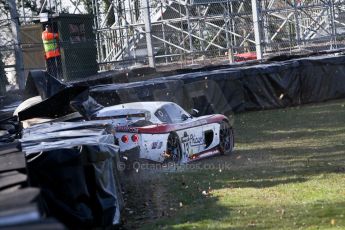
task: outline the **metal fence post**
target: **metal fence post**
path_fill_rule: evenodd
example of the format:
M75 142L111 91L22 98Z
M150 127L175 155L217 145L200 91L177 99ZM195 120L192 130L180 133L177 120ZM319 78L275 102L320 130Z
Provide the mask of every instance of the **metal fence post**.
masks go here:
M101 43L101 37L99 29L99 18L98 5L98 1L96 0L92 0L92 8L94 16L94 22L96 38L97 52L98 64L102 62L103 62L102 48Z
M228 0L226 4L225 21L225 25L226 39L228 54L229 63L233 63L234 62L233 45L232 36L228 34L231 29L229 28L230 24L231 18L229 13L231 9L230 10L229 4L229 0Z
M257 59L261 60L263 55L262 53L261 34L259 16L259 9L257 4L257 0L251 0L252 6L253 23L254 29L255 38L256 50Z
M193 54L194 50L192 38L191 33L192 35L192 28L190 20L190 9L187 5L185 6L187 21L188 30L189 44L189 48L192 54Z
M297 6L298 3L297 0L294 0L294 12L295 16L294 14L295 22L296 37L298 48L301 44L301 38L300 29L299 14Z
M335 21L336 20L335 18L336 14L335 9L335 5L334 7L335 2L334 0L330 0L330 1L331 23L330 22L332 37L331 49L335 49L339 48L337 46L337 33Z
M144 15L145 31L147 47L148 58L150 67L155 68L155 64L153 48L152 43L151 24L150 13L149 4L148 0L143 0L143 11Z
M16 68L17 80L18 85L20 89L24 89L25 84L24 67L23 58L23 54L21 48L20 49L21 41L20 31L19 24L19 19L16 7L16 3L15 0L9 0L8 3L9 3L9 7L11 19L11 27L15 44L14 45L16 61L15 68Z

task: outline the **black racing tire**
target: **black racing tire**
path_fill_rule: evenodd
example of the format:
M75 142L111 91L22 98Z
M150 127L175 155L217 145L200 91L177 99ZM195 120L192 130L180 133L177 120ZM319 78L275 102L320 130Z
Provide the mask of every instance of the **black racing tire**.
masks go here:
M167 162L180 163L182 159L182 150L179 138L177 134L175 133L170 133L168 137L167 144L166 157L165 162Z
M234 133L232 128L229 123L230 122L224 121L223 120L220 124L219 139L219 149L221 154L230 154L232 151L234 147Z

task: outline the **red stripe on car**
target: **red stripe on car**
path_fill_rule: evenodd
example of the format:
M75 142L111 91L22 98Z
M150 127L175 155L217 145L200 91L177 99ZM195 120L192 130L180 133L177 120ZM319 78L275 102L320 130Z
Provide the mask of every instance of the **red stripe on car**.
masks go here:
M172 131L176 131L190 128L204 125L214 123L218 123L225 119L226 121L227 119L225 116L220 114L215 114L217 115L212 115L208 117L198 120L186 123L170 124L159 124L142 127L138 127L138 133L158 134L159 133L168 133Z

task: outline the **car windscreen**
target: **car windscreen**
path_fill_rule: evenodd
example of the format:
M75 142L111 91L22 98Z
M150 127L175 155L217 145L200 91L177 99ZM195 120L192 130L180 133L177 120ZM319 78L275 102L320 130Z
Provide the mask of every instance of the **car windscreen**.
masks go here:
M166 123L176 123L183 122L186 118L190 117L190 115L177 105L172 103L168 103L170 104L166 104L157 109L154 114L161 122Z

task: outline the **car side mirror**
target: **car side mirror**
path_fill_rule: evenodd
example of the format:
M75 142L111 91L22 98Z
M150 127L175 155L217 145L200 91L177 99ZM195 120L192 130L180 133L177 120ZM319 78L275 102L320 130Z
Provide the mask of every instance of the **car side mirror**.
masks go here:
M192 109L191 111L191 115L194 117L198 116L199 112L200 111L196 109Z
M182 114L181 117L182 121L184 121L188 119L189 118L186 114Z

